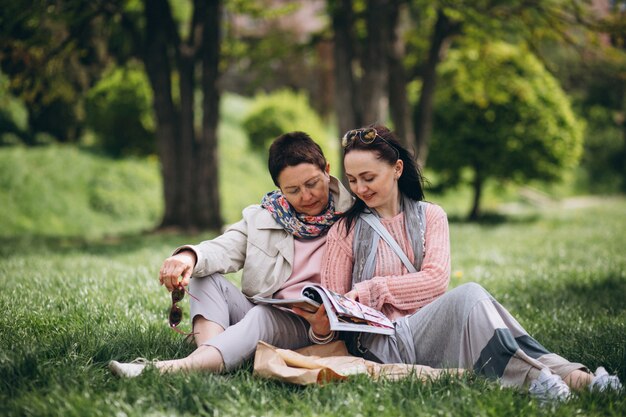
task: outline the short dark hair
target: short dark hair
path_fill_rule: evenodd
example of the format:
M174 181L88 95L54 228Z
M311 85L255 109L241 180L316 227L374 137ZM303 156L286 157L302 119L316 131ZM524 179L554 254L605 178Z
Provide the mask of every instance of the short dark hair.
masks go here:
M295 166L304 163L309 163L319 167L323 172L328 164L320 146L315 142L311 138L308 134L298 131L294 131L282 135L276 138L272 143L269 149L268 166L269 171L275 185L280 186L278 182L278 177L283 170L289 166Z

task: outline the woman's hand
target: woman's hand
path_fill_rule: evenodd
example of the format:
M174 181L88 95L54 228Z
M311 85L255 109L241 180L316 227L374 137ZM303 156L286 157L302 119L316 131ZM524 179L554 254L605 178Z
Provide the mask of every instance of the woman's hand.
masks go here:
M164 261L159 273L159 277L161 285L165 285L170 292L175 288L181 286L187 286L197 260L195 252L189 250L185 250L175 255L171 256ZM178 280L182 275L182 280Z
M351 299L355 301L358 301L358 293L356 289L354 289L343 295L347 298Z
M325 311L325 306L322 304L315 313L310 313L302 309L295 307L293 309L294 313L302 317L309 322L310 326L313 331L317 336L322 337L327 336L331 332L329 320L327 315Z

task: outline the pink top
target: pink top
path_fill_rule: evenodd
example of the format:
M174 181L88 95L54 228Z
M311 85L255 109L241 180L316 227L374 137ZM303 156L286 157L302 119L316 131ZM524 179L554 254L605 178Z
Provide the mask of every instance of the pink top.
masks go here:
M326 242L326 235L313 239L294 239L294 258L293 269L290 277L274 295L274 298L285 299L299 298L301 295L301 291L304 286L310 284L319 284L321 281L321 268L324 252L324 246Z
M450 249L447 216L442 208L433 204L428 204L426 210L425 256L420 271L409 273L398 256L381 237L377 250L377 260L374 277L369 280L358 283L355 287L358 293L358 301L379 310L392 319L411 314L444 294L448 287L450 275ZM352 278L354 227L346 238L344 221L340 221L333 226L327 236L326 254L322 267L322 285L343 295L350 291ZM381 219L382 223L398 243L411 262L415 259L412 247L406 233L404 214L401 213L390 219Z

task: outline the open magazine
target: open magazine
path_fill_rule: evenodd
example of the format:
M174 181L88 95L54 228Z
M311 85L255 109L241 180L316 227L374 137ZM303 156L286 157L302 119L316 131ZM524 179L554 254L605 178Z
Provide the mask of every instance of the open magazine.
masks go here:
M393 323L381 312L318 285L307 285L302 289L300 298L294 299L278 299L259 297L252 297L251 301L257 304L264 304L286 309L297 307L310 312L316 312L320 305L324 304L330 323L331 330L365 332L392 335L395 331Z

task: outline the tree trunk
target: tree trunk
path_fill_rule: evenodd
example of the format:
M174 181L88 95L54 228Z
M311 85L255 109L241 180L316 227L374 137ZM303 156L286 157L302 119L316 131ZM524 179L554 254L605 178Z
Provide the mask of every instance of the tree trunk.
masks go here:
M480 202L482 194L483 186L483 180L482 176L478 167L474 167L474 177L472 186L473 186L474 195L471 210L468 216L468 220L475 221L480 217Z
M415 143L415 136L411 116L411 110L406 91L406 72L404 68L403 60L405 53L405 43L401 31L401 16L404 11L402 9L403 5L398 1L391 2L390 17L390 36L389 45L390 45L388 62L389 70L389 104L391 119L393 121L395 133L402 144L409 148Z
M390 49L389 41L391 40L389 18L390 3L394 0L371 0L367 2L366 19L367 37L361 66L363 73L361 84L363 111L363 124L385 124L388 105L387 81L388 77L388 61L387 57Z
M196 148L195 144L194 109L194 81L195 55L192 48L183 47L180 54L179 66L180 112L180 131L178 135L179 146L176 148L180 158L179 189L179 199L175 202L179 207L179 218L177 224L185 230L192 230L194 224L193 207L196 195L193 177L198 174L194 171ZM175 142L177 137L171 137L170 141Z
M146 43L142 56L153 92L153 104L156 116L157 127L156 132L158 151L161 163L161 168L165 206L161 227L177 225L181 217L178 203L179 197L180 169L179 156L174 139L179 131L178 113L172 98L171 71L169 43L168 34L162 29L168 26L168 21L171 17L169 6L166 0L145 1L146 35Z
M220 2L216 0L195 0L190 36L187 42L181 42L167 0L145 0L146 42L143 58L153 91L157 126L157 134L162 171L164 191L165 209L161 227L177 227L187 231L194 231L198 229L218 229L222 226L220 209L216 131L219 113L219 92L217 88L219 51ZM202 55L203 125L199 140L195 130L194 96L196 83L196 64L199 51ZM177 68L180 92L180 109L176 106L172 98L172 68Z
M217 132L219 117L219 111L220 91L218 85L219 78L220 32L221 0L196 0L197 4L203 4L204 8L200 14L202 29L202 47L201 51L202 59L202 82L203 104L201 141L198 145L199 151L196 156L195 169L197 181L195 188L196 203L194 213L195 224L201 228L218 230L222 225L219 189L219 164Z
M334 49L335 91L335 103L340 134L341 135L348 130L357 127L361 122L360 102L356 100L355 89L356 91L356 83L353 76L352 67L355 56L352 29L354 19L351 0L337 0L332 9L332 18L334 33Z
M420 166L424 167L427 159L433 123L434 97L437 77L437 67L444 57L449 46L452 36L460 32L461 27L460 23L452 22L440 8L437 14L437 19L431 39L429 52L422 79L422 89L416 111L415 125L416 139L416 147L418 154L418 161Z
M355 57L353 46L354 42L352 34L353 21L354 19L351 0L337 0L331 4L332 23L334 34L334 47L333 51L335 80L335 106L340 137L347 131L360 126L362 122L360 100L358 100L358 93L352 70L353 61ZM339 178L343 178L343 167L340 163L339 172Z

